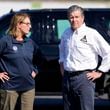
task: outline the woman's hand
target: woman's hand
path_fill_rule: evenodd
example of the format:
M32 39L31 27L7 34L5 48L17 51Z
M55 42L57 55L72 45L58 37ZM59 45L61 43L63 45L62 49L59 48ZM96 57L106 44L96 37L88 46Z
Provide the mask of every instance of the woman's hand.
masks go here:
M33 70L32 72L32 77L35 78L38 73L35 73Z
M9 77L7 72L1 72L0 75L0 80L2 80L2 82L5 82L5 80L9 80Z

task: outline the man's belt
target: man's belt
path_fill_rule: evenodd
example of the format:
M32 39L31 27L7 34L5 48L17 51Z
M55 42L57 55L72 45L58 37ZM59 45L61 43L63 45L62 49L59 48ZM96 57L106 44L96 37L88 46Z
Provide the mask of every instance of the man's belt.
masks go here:
M81 74L91 72L95 70L96 69L86 69L88 70L75 71L70 71L64 70L64 73L69 76L77 76Z

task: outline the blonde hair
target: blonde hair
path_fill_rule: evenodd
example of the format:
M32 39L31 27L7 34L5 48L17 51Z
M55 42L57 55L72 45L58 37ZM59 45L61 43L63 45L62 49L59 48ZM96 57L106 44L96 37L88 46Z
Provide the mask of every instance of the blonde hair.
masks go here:
M18 13L16 14L12 17L10 25L7 31L8 34L14 37L18 37L17 36L19 33L17 29L17 25L18 23L22 23L24 20L24 19L28 17L30 20L30 16L28 14L24 13Z

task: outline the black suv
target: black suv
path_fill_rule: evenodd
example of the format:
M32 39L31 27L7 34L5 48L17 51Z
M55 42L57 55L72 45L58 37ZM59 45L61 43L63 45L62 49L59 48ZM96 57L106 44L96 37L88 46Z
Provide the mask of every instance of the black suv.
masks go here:
M62 32L69 26L69 23L67 19L67 9L40 9L38 10L21 10L17 12L15 12L11 10L9 14L3 15L0 19L0 36L1 36L6 33L6 31L9 25L10 21L12 17L15 13L28 13L31 17L32 26L31 35L32 35L31 38L38 44L40 48L39 53L38 63L37 63L39 71L39 75L37 76L35 80L36 82L36 94L42 96L48 95L46 96L56 95L60 97L62 92L62 77L61 75L58 61L59 57L59 52L58 48L60 41ZM85 21L87 25L97 29L103 36L108 43L110 43L110 9L85 9ZM106 93L106 89L104 87L107 85L103 82L105 81L105 76L103 76L103 77L97 80L96 92L100 94L103 94L105 91ZM101 59L100 61L99 59L99 65L100 63ZM107 86L110 85L109 83Z

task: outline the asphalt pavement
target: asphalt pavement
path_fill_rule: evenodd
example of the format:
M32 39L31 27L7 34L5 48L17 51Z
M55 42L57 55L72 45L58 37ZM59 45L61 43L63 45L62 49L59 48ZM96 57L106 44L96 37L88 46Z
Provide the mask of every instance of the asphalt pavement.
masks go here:
M34 103L34 107L33 110L64 110L63 107L63 101L62 96L36 96L35 99ZM102 94L104 95L96 96L95 99L95 110L110 110L110 99L108 99L107 94ZM15 110L20 110L20 107L18 103Z
M34 110L64 110L63 107L63 101L62 96L52 96L54 97L50 96L45 97L47 96L44 97L42 96L39 97L36 97L35 100L34 106ZM95 110L110 110L110 101L107 96L107 94L102 94L104 95L96 96L95 99Z

